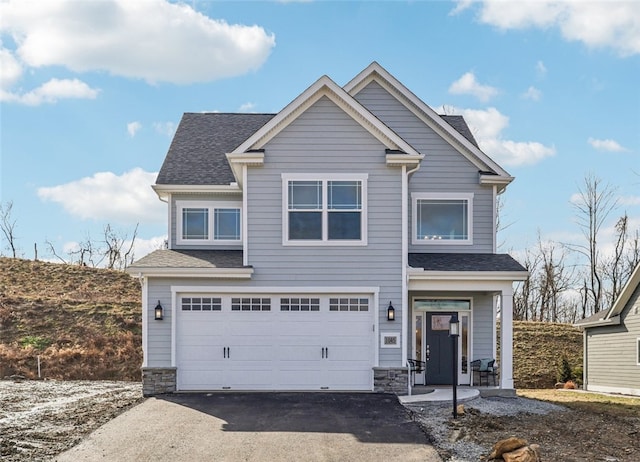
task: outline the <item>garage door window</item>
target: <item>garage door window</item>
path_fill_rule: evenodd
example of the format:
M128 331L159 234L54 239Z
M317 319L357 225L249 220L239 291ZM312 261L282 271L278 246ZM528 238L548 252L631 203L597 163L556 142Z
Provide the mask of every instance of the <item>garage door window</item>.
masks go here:
M369 307L369 300L366 298L330 298L329 311L338 311L343 312L352 311L368 311Z
M319 311L320 305L320 298L280 298L280 311Z
M221 298L197 297L183 297L181 300L182 311L221 311L222 304L221 302Z
M232 311L271 311L271 298L232 298L232 302L231 307Z

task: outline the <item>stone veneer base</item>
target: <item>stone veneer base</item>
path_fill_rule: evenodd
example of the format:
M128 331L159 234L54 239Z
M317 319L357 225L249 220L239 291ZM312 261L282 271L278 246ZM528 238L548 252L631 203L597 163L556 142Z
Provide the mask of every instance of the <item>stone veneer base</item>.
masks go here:
M374 392L383 393L392 393L398 395L408 395L408 376L409 378L408 368L404 367L373 367L374 377Z
M177 367L142 367L143 396L152 396L160 394L171 393L176 392L176 377Z

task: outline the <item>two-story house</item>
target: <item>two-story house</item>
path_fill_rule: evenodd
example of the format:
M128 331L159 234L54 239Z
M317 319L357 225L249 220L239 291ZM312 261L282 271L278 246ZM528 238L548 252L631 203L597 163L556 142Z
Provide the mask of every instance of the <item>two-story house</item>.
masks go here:
M451 384L453 372L449 319L456 312L460 321L458 383L471 384L470 361L495 356L500 341L499 388L512 391L512 283L526 278L526 270L508 255L496 253L496 199L514 178L480 150L462 116L440 116L375 61L342 88L324 75L277 114L188 113L183 116L153 188L168 208L168 249L154 251L127 268L130 273L141 278L143 307L144 394L192 390L346 390L409 392L408 359L428 360L426 372L416 374L415 383Z

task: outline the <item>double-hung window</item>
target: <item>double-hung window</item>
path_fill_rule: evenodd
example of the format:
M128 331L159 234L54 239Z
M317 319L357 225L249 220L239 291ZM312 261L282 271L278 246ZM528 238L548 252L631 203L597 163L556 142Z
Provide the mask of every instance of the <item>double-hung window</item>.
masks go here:
M412 219L413 225L412 240L413 244L432 244L436 245L449 244L472 244L473 193L412 193Z
M239 243L241 239L241 208L235 203L213 203L198 201L176 201L177 239L177 244L208 244Z
M340 245L366 245L366 175L290 175L284 174L283 179L284 215L283 232L283 244L288 245L313 245L317 244Z

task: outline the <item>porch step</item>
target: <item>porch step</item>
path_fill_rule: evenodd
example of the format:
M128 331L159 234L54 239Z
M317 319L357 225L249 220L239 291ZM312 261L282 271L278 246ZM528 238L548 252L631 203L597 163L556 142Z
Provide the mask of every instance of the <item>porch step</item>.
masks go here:
M450 388L438 388L426 394L416 394L408 396L398 396L400 403L404 404L420 402L442 402L453 401L453 390ZM457 390L457 401L459 403L471 400L481 395L479 389L462 388Z

